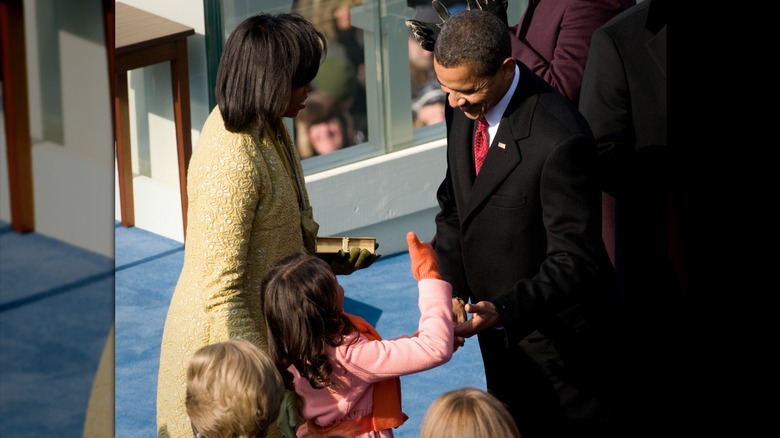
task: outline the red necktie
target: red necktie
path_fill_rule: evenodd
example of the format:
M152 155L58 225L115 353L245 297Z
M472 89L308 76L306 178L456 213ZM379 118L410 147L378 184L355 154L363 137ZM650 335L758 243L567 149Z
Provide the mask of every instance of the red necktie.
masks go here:
M489 126L485 118L481 117L478 121L474 141L474 156L476 172L478 174L487 153L489 145L487 138L487 131Z

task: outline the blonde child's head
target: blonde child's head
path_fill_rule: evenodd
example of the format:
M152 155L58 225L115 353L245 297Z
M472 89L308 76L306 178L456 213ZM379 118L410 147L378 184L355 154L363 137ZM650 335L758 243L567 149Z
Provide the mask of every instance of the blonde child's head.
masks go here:
M433 402L426 413L422 427L420 438L486 438L493 437L520 438L520 434L513 418L503 403L494 396L485 391L471 387L464 387L444 393Z
M193 426L193 430L198 436L212 438L249 438L264 437L270 425L276 422L285 391L281 375L269 357L255 345L243 339L235 338L227 341L208 345L199 349L190 360L187 370L186 409Z

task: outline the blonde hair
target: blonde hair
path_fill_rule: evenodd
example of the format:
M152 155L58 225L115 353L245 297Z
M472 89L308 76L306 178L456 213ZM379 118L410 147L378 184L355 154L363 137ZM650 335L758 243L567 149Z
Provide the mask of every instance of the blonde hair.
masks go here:
M520 438L521 436L513 418L504 404L494 396L483 390L472 387L464 387L444 393L432 403L427 412L421 430L420 438L490 438L494 437L511 438Z
M235 338L227 341L208 345L199 349L190 360L187 370L186 409L194 428L200 436L211 438L252 438L265 436L269 426L276 422L285 391L281 375L269 357L255 345L243 339Z

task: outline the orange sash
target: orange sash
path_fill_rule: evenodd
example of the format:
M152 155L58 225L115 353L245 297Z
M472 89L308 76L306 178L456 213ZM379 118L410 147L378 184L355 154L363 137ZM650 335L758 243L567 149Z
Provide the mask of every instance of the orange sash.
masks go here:
M401 409L401 391L400 378L396 377L374 383L373 395L373 412L372 417L364 417L337 423L327 427L320 427L309 420L308 424L309 430L325 435L337 428L340 430L349 424L350 428L360 429L360 433L365 433L372 430L377 431L399 427L409 418ZM358 316L343 312L359 331L370 340L381 340L380 336L373 326L362 318Z

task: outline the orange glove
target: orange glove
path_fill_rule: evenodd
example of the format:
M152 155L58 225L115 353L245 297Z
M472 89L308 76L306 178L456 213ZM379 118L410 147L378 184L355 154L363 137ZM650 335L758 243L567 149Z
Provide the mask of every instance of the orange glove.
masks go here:
M410 231L406 236L408 245L411 262L411 269L414 276L418 281L424 279L442 279L439 272L437 260L435 252L431 245L426 242L420 242L417 236L414 232Z

